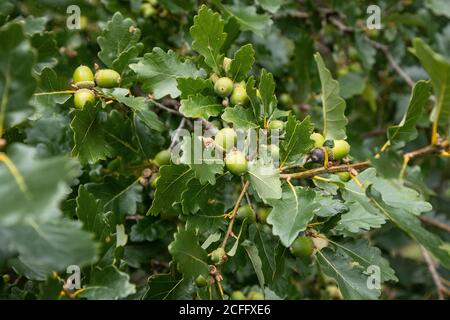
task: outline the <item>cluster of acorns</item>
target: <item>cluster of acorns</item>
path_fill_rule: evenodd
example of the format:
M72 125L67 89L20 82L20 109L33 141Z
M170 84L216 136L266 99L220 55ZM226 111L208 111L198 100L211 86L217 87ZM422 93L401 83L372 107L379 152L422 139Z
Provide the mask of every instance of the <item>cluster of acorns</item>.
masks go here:
M246 295L241 291L233 291L230 296L230 300L264 300L264 296L261 292L253 291L249 291L247 295ZM195 279L195 285L200 288L204 287L208 285L208 281L204 276L200 275Z
M156 168L157 169L146 168L142 171L141 177L139 181L142 186L146 187L150 185L154 190L160 177L159 169L158 168L165 165L169 165L171 162L171 154L169 150L161 150L155 155L154 159L148 162Z
M238 83L234 83L229 77L220 77L214 73L210 78L214 85L214 90L216 94L222 98L224 98L223 103L224 107L228 106L231 101L231 105L241 105L243 106L247 104L249 100L246 90L246 85L244 81ZM229 72L232 59L225 57L223 61L223 68L226 74Z
M350 150L350 146L348 142L344 140L327 140L319 133L313 133L309 138L314 141L314 148L310 151L309 159L311 162L318 163L324 165L326 157L330 161L338 161L343 159L349 154ZM349 172L339 172L338 175L342 181L346 182L350 180L351 177Z
M223 150L227 153L225 159L225 165L228 170L232 173L239 176L244 174L247 172L248 166L247 161L245 155L242 151L236 150L235 146L237 139L237 134L235 130L231 128L223 128L216 133L214 141L216 146ZM284 126L284 122L279 120L274 120L269 123L268 128L270 130L281 130ZM271 144L272 145L265 146L272 156L278 158L279 154L279 149L277 145Z
M95 103L96 98L95 93L92 89L96 86L103 88L111 88L116 87L120 84L121 78L120 74L114 70L110 69L100 69L96 71L95 76L91 69L87 66L81 65L74 70L73 77L73 86L78 89L74 94L74 103L76 108L83 109L87 104L91 104Z

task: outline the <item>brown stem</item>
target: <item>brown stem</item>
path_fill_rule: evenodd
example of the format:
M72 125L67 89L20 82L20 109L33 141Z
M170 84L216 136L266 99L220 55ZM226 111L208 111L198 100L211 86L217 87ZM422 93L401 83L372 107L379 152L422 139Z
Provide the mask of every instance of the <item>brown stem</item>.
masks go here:
M173 114L177 115L181 117L186 118L182 113L177 110L174 109L169 107L164 104L157 101L150 96L149 95L149 100L158 108L166 111ZM211 129L216 132L219 130L210 122L204 119L199 118L205 126L207 129ZM171 105L175 105L179 101L171 99L166 99L167 103Z
M449 141L443 141L438 144L434 145L429 145L419 149L409 152L404 155L404 157L409 159L409 160L429 154L435 154L439 153L443 150L449 146Z
M419 216L419 218L422 222L431 226L434 227L444 230L450 233L450 225L448 225L444 223L430 217L424 216Z
M286 179L296 178L297 179L302 179L311 178L317 175L326 173L347 172L353 170L363 169L370 166L370 161L365 161L351 164L345 164L327 167L328 168L322 167L313 169L305 171L287 174L281 174L280 177ZM439 154L443 150L449 146L449 141L444 141L437 145L429 145L425 147L406 153L403 157L409 160L419 157L430 154Z
M230 216L230 222L229 224L222 243L220 247L225 248L225 246L230 235L231 235L235 219L235 218L241 202L251 182L247 181L243 186L242 190L236 202L232 212Z
M357 170L358 169L368 168L371 164L367 161L364 162L360 162L351 164L346 164L327 167L328 168L322 167L313 169L301 172L286 174L281 174L280 177L286 179L293 179L291 178L302 179L311 178L317 175L326 173L347 172L353 169Z
M427 263L428 269L432 277L434 282L437 289L438 299L440 300L444 300L445 296L443 295L448 291L442 283L439 275L436 269L436 264L435 262L430 255L423 246L420 246L421 251L426 263Z
M391 55L387 46L373 40L369 40L372 46L377 49L381 51L384 54L392 68L396 71L399 75L411 88L414 86L414 82L410 77L399 65L395 60L393 56Z

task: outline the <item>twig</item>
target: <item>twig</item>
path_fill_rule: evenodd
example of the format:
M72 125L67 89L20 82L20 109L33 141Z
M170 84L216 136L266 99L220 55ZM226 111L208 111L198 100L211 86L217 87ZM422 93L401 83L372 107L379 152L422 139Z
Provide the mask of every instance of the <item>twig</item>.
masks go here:
M429 225L446 231L450 233L450 225L448 225L444 223L430 217L426 216L419 216L419 219L423 222Z
M395 60L393 56L391 55L387 46L380 43L376 41L369 39L370 42L373 47L381 51L386 57L388 61L392 67L399 75L411 88L414 86L414 82L411 78L399 65Z
M317 175L326 173L347 172L351 171L353 168L354 170L363 169L369 167L370 165L369 161L360 162L351 164L345 164L327 167L322 167L300 172L293 173L287 174L281 174L280 177L286 179L296 178L297 179L302 179L311 178ZM404 159L407 159L403 166L402 171L404 171L405 167L410 160L426 155L431 154L439 154L443 150L449 146L449 141L444 141L439 144L435 145L429 145L425 147L409 152L404 155Z
M440 277L436 269L436 265L435 263L427 251L423 246L420 246L421 251L424 258L426 262L430 273L436 286L439 300L444 300L444 294L448 292L447 291L446 287L442 284Z
M222 243L220 247L225 248L225 246L230 235L231 235L235 219L238 210L241 202L251 182L247 181L243 186L242 190L236 202L232 212L230 216L230 222L229 224Z
M178 111L174 109L170 108L159 102L151 98L149 98L149 102L150 101L157 107L160 109L164 110L170 113L175 114L179 116L184 117L184 115Z
M286 179L293 179L291 178L302 179L311 178L317 175L326 173L347 172L353 169L357 170L358 169L368 168L371 164L367 161L361 162L350 164L336 165L338 166L322 167L313 169L301 172L286 174L281 174L280 177Z
M370 44L375 48L379 50L384 54L392 68L396 71L399 75L411 88L414 86L414 82L411 78L400 66L395 60L389 51L389 48L385 45L373 40L369 39ZM333 16L329 18L329 21L337 27L341 32L346 33L354 33L354 29L346 25L340 20L336 17Z
M177 115L181 117L186 118L182 113L177 110L170 108L167 106L155 100L150 96L148 97L150 101L158 108L166 111L173 114ZM215 131L213 133L217 132L218 130L212 123L204 119L199 118L199 119L205 125L206 129L211 129L209 130ZM179 102L176 100L171 100L171 102Z
M337 27L341 32L346 33L352 33L354 32L353 28L350 27L346 25L340 20L335 17L331 16L333 17L329 17L329 21Z
M436 145L430 145L407 153L403 156L411 160L412 159L425 155L429 154L440 153L441 151L449 146L449 141L444 141Z

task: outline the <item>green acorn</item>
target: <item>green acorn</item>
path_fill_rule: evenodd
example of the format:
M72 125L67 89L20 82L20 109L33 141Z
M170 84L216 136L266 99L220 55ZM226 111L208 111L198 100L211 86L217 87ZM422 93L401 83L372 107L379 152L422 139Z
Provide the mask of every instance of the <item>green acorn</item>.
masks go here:
M96 72L95 77L95 81L98 86L104 88L111 88L119 86L121 79L121 77L119 73L114 70L110 69L101 69Z
M74 95L74 103L75 107L79 109L83 109L86 105L95 103L95 96L94 94L91 90L83 88L76 91Z
M92 71L89 67L82 65L80 65L80 66L76 68L73 74L73 81L75 84L77 88L87 88L91 89L95 86L94 79L94 75Z

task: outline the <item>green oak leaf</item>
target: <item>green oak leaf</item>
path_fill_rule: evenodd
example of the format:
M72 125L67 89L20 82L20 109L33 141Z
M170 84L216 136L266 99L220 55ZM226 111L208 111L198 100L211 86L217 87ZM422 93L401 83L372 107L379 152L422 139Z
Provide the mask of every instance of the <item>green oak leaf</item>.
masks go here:
M106 119L96 105L87 105L83 110L74 110L72 113L73 119L70 125L74 134L74 146L72 150L72 156L77 157L82 164L90 163L94 163L112 156L113 150L110 145L106 141L106 135L103 129L103 124Z
M364 230L369 230L373 228L380 228L385 222L385 217L378 212L373 208L369 211L359 202L351 202L346 204L348 208L348 212L341 215L340 219L336 226L336 229L342 231L347 231L351 233L356 233L360 232Z
M115 266L109 266L102 268L98 267L94 269L90 277L89 283L84 287L84 291L81 292L79 297L94 300L117 300L128 296L135 293L136 289L135 285L130 283L130 278L128 274L118 270Z
M213 203L209 203L206 209L203 209L203 203L199 203L200 210L195 212L195 214L188 215L186 218L186 224L187 228L191 230L195 230L200 233L206 233L211 234L216 232L225 230L227 226L227 221L224 216L224 205L218 201ZM184 196L188 196L185 193Z
M288 253L288 249L283 246L279 239L264 230L263 226L259 224L253 224L249 226L249 237L257 247L262 266L262 270L265 283L271 287L276 287L280 285L284 282L283 275L285 266L286 254Z
M430 78L436 95L436 103L429 119L435 123L441 121L444 123L448 122L450 115L450 62L442 56L435 52L420 38L413 39L413 53L417 56Z
M348 122L344 114L346 106L345 100L342 99L339 94L339 82L332 78L330 71L326 67L322 58L318 52L314 56L317 65L321 83L321 94L323 114L323 136L327 139L345 139L346 135L345 128Z
M23 28L26 34L31 36L44 32L45 30L46 25L49 19L45 16L41 17L29 16L25 17L19 17L14 20L19 23L23 24Z
M348 255L362 267L365 269L369 268L371 266L376 266L380 268L381 282L390 281L398 281L398 279L395 275L395 271L390 267L388 260L382 257L381 250L376 247L370 246L367 240L360 239L353 242L340 243L334 242L332 243L338 247L338 252L344 255Z
M422 115L422 111L428 100L430 95L430 84L425 81L420 81L415 84L407 110L402 120L398 125L389 127L387 133L390 144L394 145L403 144L416 139L418 134L416 129L416 125Z
M67 86L67 81L62 78L57 76L56 72L52 69L45 67L41 72L39 79L38 91L38 95L34 96L31 102L36 108L43 109L49 109L53 108L58 104L62 104L66 102L73 96L69 93L53 94L46 95L48 94L39 95L39 93L47 92L62 91L66 90Z
M342 215L341 217L342 223L338 222L338 230L346 230L349 232L357 232L361 229L379 228L385 222L386 218L373 204L359 185L355 183L356 182L352 180L342 185L341 186L342 195L345 201L345 205L349 208L349 212ZM358 174L358 179L362 184L364 186L368 186L373 183L377 179L376 174L376 169L370 168L363 171Z
M32 122L32 127L25 129L26 135L25 143L29 145L37 147L37 156L40 158L44 158L52 156L57 156L63 154L70 154L72 147L72 133L70 127L70 119L68 115L52 112L44 112L44 114L38 119Z
M259 256L258 248L255 245L255 244L248 240L246 240L241 243L241 245L245 250L249 258L257 276L258 280L259 283L261 288L264 288L265 284L264 274L262 270L262 264L261 260Z
M58 61L57 57L59 54L54 32L45 32L43 33L38 33L33 35L30 40L32 45L35 49L37 53L37 61L34 68L39 74L45 67L53 67L57 65Z
M265 116L269 119L273 112L276 107L277 101L275 94L275 82L272 74L263 69L260 76L259 90L261 98L262 105L264 112Z
M148 288L144 296L143 295L143 300L187 300L192 299L192 294L195 290L193 281L184 280L180 274L175 275L171 274L159 274L151 275L148 280Z
M213 95L213 84L210 79L194 78L177 78L177 86L181 93L181 99L185 99L192 95L200 94L206 95L210 94Z
M271 199L280 199L282 195L281 180L280 181L279 171L270 164L268 165L263 164L261 161L257 161L249 164L248 169L248 175L251 182L251 186L255 189L259 196L263 201L267 203Z
M316 215L322 217L331 217L344 212L348 211L348 207L339 199L336 199L331 196L328 196L323 194L319 192L316 192L316 196L315 201L319 202L320 206L319 211L318 209L315 213Z
M357 96L363 93L366 86L366 80L362 73L354 72L351 72L339 77L340 93L344 99L348 99L354 96Z
M166 53L161 48L155 47L150 53L146 53L142 59L137 63L130 65L130 68L137 74L139 82L142 82L142 89L146 92L152 92L155 98L159 99L169 94L173 98L177 98L181 93L177 86L177 78L183 78L190 77L195 78L204 76L203 70L199 70L190 60L183 61L176 53L170 50Z
M243 129L247 129L258 128L259 126L258 122L252 109L244 107L240 105L237 105L233 107L227 107L223 113L221 117L223 120L229 123L232 123L235 128Z
M184 136L181 146L182 154L180 158L180 163L189 165L193 171L196 179L202 184L208 183L212 185L216 184L216 174L222 174L224 165L222 159L218 159L213 153L215 149L213 148L207 149L203 148L203 144L200 138L194 135L190 136Z
M281 241L285 247L289 247L296 238L300 232L305 230L308 224L314 216L314 212L319 208L319 203L314 202L315 192L311 189L303 187L292 187L284 186L281 199L273 200L269 200L268 202L273 208L267 220L272 226L272 230L273 234L279 236Z
M259 121L263 119L264 115L264 110L261 105L261 101L257 94L257 90L255 86L256 81L254 77L250 76L247 81L246 86L246 91L250 102L252 113L253 111L254 118L259 124Z
M425 6L431 10L435 15L441 15L450 18L450 9L446 0L426 0L425 2Z
M187 183L194 177L194 172L188 165L169 165L161 167L160 172L160 177L157 183L153 202L147 214L156 215L166 210L171 210L173 203L181 201L181 197L183 192L186 188Z
M326 248L317 252L316 257L322 271L329 277L335 279L338 285L344 299L355 300L372 300L377 299L380 294L380 290L375 288L371 288L367 285L368 279L368 275L363 274L363 270L354 265L354 261L347 256L344 256L336 253L327 248Z
M423 212L429 212L432 208L431 204L423 200L421 195L413 189L404 186L402 181L395 179L388 179L378 178L373 182L372 186L381 193L382 198L385 203L390 206L397 208L402 208L411 213L415 215L419 215Z
M218 75L220 72L223 56L220 52L220 50L226 39L226 33L223 32L224 28L224 23L219 14L214 12L205 5L203 5L200 9L198 13L194 18L194 24L190 29L190 33L193 40L192 44L192 48L204 57L205 63L215 71Z
M194 280L197 276L202 275L206 278L209 277L209 266L207 260L208 260L206 251L199 245L197 236L192 230L181 230L174 234L174 241L169 244L169 251L177 265L178 270L183 274L183 279L188 280Z
M172 231L174 229L172 224L168 221L159 219L152 217L147 216L136 223L132 226L130 236L131 241L136 242L140 242L147 241L151 242L160 239L164 239L168 232Z
M412 238L424 247L436 257L445 268L450 268L450 254L441 248L444 243L439 237L422 227L419 219L413 214L402 208L395 208L387 204L383 201L382 196L377 189L370 186L366 190L367 196L380 211L391 221Z
M110 218L114 219L111 223L111 225L120 224L124 223L124 219L125 215L131 215L136 214L139 204L142 203L142 186L138 183L138 179L134 177L125 177L121 176L117 177L107 176L100 182L90 182L84 185L89 193L93 194L95 198L101 200L104 212L112 211L115 214Z
M134 58L138 57L144 46L139 40L141 36L141 31L134 26L134 22L129 18L124 18L120 12L116 12L103 30L101 35L96 39L101 49L98 54L99 57L106 66L115 70L121 73L124 69Z
M274 14L277 12L284 2L284 0L256 0L256 4L257 3L264 9L272 14Z
M311 150L314 145L310 137L313 131L313 125L310 120L309 116L305 118L302 122L298 121L294 115L290 115L287 122L285 132L286 130L285 140L281 143L280 154L280 159L281 165L289 161L298 155L305 154Z
M5 226L11 226L15 224L29 219L33 221L46 221L58 218L61 213L59 206L60 203L69 192L68 183L79 175L79 165L74 161L65 156L60 156L42 159L36 159L36 149L22 144L15 143L8 147L7 152L10 159L17 172L16 176L13 175L4 162L0 162L0 196L1 200L0 213L0 225Z
M33 113L33 108L30 106L29 101L33 94L36 86L36 82L32 74L35 58L35 54L28 40L25 36L21 24L17 23L10 23L0 28L1 47L0 56L0 137L6 128L17 125L23 121Z
M235 18L239 24L242 31L250 31L261 37L265 36L270 28L273 22L268 14L258 14L255 6L233 5L235 6L225 5L220 6L223 8L225 14Z
M229 74L231 79L235 82L239 82L246 79L247 75L250 71L255 61L255 52L251 44L246 44L240 48L235 52L234 57L230 65Z
M31 218L7 227L0 225L0 239L2 246L17 253L17 258L13 261L13 265L21 265L23 269L27 269L32 272L27 274L27 277L37 280L43 280L54 271L65 270L68 266L73 265L85 266L95 262L97 254L97 246L94 242L91 234L83 230L80 222L65 219L39 220Z
M181 100L181 105L179 110L184 116L194 118L200 118L209 119L209 117L219 115L224 108L222 104L218 102L216 97L210 96L204 96L200 94L190 96L186 99Z
M199 179L192 179L187 183L187 187L182 196L182 208L184 214L195 213L199 211L207 211L210 206L209 199L220 199L220 192L225 186L226 178L229 174L225 173L219 175L216 179L215 184L206 183L202 183Z
M145 97L126 97L119 95L114 96L119 102L124 104L134 111L137 117L151 129L161 132L165 131L164 123L160 120L155 112L149 109L149 107Z
M112 228L110 218L111 212L104 212L101 200L96 199L93 194L89 193L82 184L78 189L78 195L76 199L76 213L79 221L83 222L83 229L92 233L95 235L95 240L100 241L105 247L108 246L107 239L112 234Z

